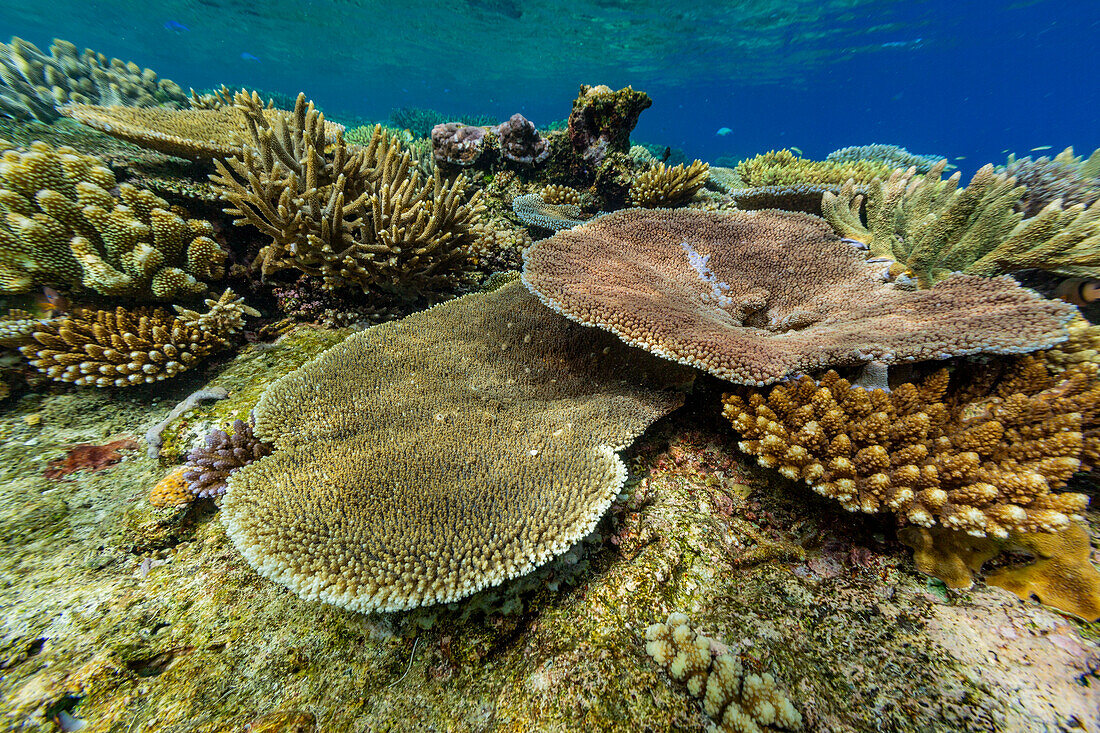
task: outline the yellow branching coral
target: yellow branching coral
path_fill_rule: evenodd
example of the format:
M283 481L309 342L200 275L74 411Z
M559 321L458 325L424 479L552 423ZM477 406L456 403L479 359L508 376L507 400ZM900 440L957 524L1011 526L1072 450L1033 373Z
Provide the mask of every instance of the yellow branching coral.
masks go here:
M871 160L837 161L812 161L797 156L787 149L777 151L770 151L739 163L735 171L746 186L753 187L806 184L829 184L840 185L853 178L856 182L868 182L890 174L891 167L883 163Z
M45 322L33 334L34 343L20 348L31 365L54 380L88 386L107 387L124 387L171 378L191 367L211 353L230 345L232 337L243 329L245 315L258 316L258 312L246 305L228 288L218 300L207 299L207 312L200 313L175 306L179 315L173 316L163 309L147 309L103 311L82 310L72 315Z
M632 182L629 193L631 204L647 208L672 207L685 203L707 182L709 174L709 164L696 160L686 167L682 164L670 168L661 162L644 172Z
M181 218L163 199L125 183L118 187L114 175L96 159L66 147L56 149L37 141L26 151L7 150L0 161L0 208L5 218L0 224L0 292L21 293L44 283L83 287L104 295L164 300L199 296L208 290L207 282L222 278L226 254L213 239L213 226L205 220Z
M646 653L676 681L684 683L692 696L701 698L705 713L721 725L721 730L730 733L762 733L765 729L798 730L802 725L802 717L770 673L754 674L744 670L739 657L729 652L715 656L712 652L712 640L690 628L686 614L673 612L664 623L653 624L646 629Z
M1079 204L1064 209L1055 201L1027 220L1015 209L1025 191L1014 179L994 172L992 165L983 166L965 188L960 189L958 172L942 181L945 160L938 162L926 176L917 176L914 169L894 171L889 177L866 186L866 227L860 220L859 211L864 199L849 183L837 194L826 193L822 201L823 215L840 235L867 243L873 256L891 258L909 268L920 287L929 287L953 272L990 276L1035 268L1072 276L1100 277L1100 201L1087 208Z
M581 203L581 196L580 192L573 188L560 184L551 184L544 187L540 194L541 199L548 204L553 205L568 205L579 206Z
M27 311L20 309L9 309L8 313L0 318L0 346L6 346L10 347L23 345L33 341L33 332L39 329L42 320L35 317Z
M607 334L573 324L544 307L515 280L489 293L470 295L358 333L269 387L255 409L255 436L274 443L274 452L232 473L221 511L229 535L256 571L301 595L362 612L399 610L455 600L523 574L561 554L590 532L624 484L626 468L614 452L632 442L650 423L681 404L691 371L626 347Z
M980 536L1006 537L1009 532L1057 532L1079 517L1088 501L1086 495L1071 493L1054 494L1075 471L1095 465L1100 457L1100 387L1095 364L1080 365L1054 377L1042 359L1025 355L1000 366L960 367L953 377L942 369L919 381L900 385L890 393L856 387L830 370L819 382L807 376L768 391L750 390L726 396L724 414L743 437L741 448L789 478L803 480L821 494L839 501L850 511L896 513L902 522L927 527L935 525Z
M470 267L473 238L470 228L481 209L477 193L468 201L464 176L445 183L438 171L424 182L397 140L376 126L370 145L353 149L346 146L340 133L329 147L323 116L300 94L294 112L269 121L258 95L237 94L236 109L248 120L250 139L241 156L215 162L217 173L211 177L230 206L225 212L237 217L237 225L251 224L273 240L260 253L263 273L291 267L323 278L326 288L351 287L417 292L438 290L451 284L457 275Z

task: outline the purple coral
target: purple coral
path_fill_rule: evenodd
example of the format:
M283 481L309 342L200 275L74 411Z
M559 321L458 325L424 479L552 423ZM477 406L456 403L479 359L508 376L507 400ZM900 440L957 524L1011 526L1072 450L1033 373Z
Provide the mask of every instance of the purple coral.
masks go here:
M207 435L203 444L189 452L183 478L192 493L201 498L220 496L226 492L228 477L236 470L270 453L272 449L270 445L259 440L253 433L254 418L247 423L239 419L233 422L231 435L220 429L215 429Z
M520 113L516 113L495 128L498 135L501 153L504 158L516 162L526 164L534 164L544 161L549 155L550 151L547 141L541 137L535 126Z
M479 127L468 126L458 122L439 123L432 129L431 136L433 147L433 154L437 162L465 166L472 165L482 153L485 134L485 130Z

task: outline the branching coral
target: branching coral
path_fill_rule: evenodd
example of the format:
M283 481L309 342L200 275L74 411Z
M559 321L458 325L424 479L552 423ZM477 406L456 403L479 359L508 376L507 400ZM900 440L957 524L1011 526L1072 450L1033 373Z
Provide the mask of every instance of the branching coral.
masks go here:
M863 146L850 146L833 151L826 156L826 161L833 162L849 162L870 161L884 165L891 169L901 168L906 169L912 167L921 174L927 172L939 161L945 156L912 154L903 147L887 144L872 144Z
M661 210L634 209L612 213L535 243L524 252L524 281L549 307L579 322L612 331L626 342L741 384L768 384L796 372L877 361L888 363L940 359L971 353L1021 353L1048 347L1065 339L1064 325L1076 311L1071 305L1042 299L1009 279L957 276L928 291L903 291L883 281L880 264L868 263L854 247L839 240L822 220L802 214L771 211L713 213L689 209Z
M86 49L81 53L72 43L55 38L47 56L30 42L14 37L9 45L0 44L0 113L18 119L36 119L47 122L58 118L56 107L69 103L80 103L150 107L165 104L178 107L186 105L186 97L180 87L170 80L158 80L156 73L149 69L142 69L132 62L126 63Z
M858 214L864 199L848 184L837 196L826 192L822 203L824 216L841 235L866 242L875 256L892 258L908 267L921 287L928 287L956 271L988 277L1034 267L1072 276L1100 277L1100 201L1087 208L1080 204L1065 208L1053 201L1032 218L1024 219L1016 209L1025 190L1004 174L996 174L989 164L978 171L968 186L960 190L958 173L942 181L943 160L925 176L917 177L914 170L892 172L888 179L868 184L866 202L866 227Z
M1076 204L1082 204L1087 207L1100 199L1100 179L1083 176L1080 171L1081 165L1072 161L1072 150L1070 150L1070 161L1043 157L1033 160L1029 157L1012 161L1004 168L1003 173L1015 179L1018 184L1026 188L1014 208L1027 218L1038 215L1045 207L1059 200L1063 209Z
M187 490L196 497L205 498L220 496L226 492L228 478L237 470L271 453L271 444L260 441L253 433L254 419L247 422L238 419L233 422L231 435L220 429L212 430L205 438L203 444L191 450L188 455L186 467L182 474Z
M243 329L245 315L258 316L258 312L246 305L228 289L217 300L207 299L207 312L201 313L176 306L177 317L162 309L138 309L130 311L120 307L113 311L83 311L45 323L32 335L36 343L21 347L22 353L34 367L54 380L98 387L123 387L170 378L193 366L212 352L230 346L232 337Z
M300 94L294 113L270 124L257 95L237 94L237 107L248 120L251 141L241 156L215 162L217 173L213 177L238 225L251 224L273 240L259 254L264 274L290 267L323 278L327 288L353 287L417 293L437 291L451 285L470 266L471 226L481 208L476 192L468 202L464 176L445 183L439 172L423 183L398 141L377 127L368 146L351 151L338 133L334 144L328 147L323 116Z
M360 611L391 611L456 600L527 572L567 550L592 530L626 480L625 467L616 454L656 419L679 405L692 376L687 370L627 348L608 335L574 325L545 308L516 281L491 292L466 296L357 334L270 386L255 408L257 438L274 443L274 453L232 473L221 511L230 537L257 571L304 596Z
M650 625L646 630L646 653L675 680L684 683L693 697L702 698L705 713L721 725L720 730L732 733L762 733L767 729L798 730L802 725L802 716L779 687L771 673L753 674L744 669L739 657L729 651L716 656L712 651L712 640L690 628L686 614L676 612L669 615L667 622Z
M1088 497L1073 493L1054 494L1075 471L1095 465L1100 455L1100 386L1095 365L1080 366L1054 377L1040 358L1025 356L1003 365L962 366L953 376L942 369L917 382L900 385L890 393L856 387L830 370L819 382L806 375L791 385L779 385L767 392L748 390L726 396L724 414L743 437L741 448L789 478L805 480L818 493L837 500L850 511L897 513L901 521L930 528L933 524L979 536L1007 537L1009 532L1057 532L1081 515Z
M0 292L27 292L41 284L80 286L104 295L163 300L194 297L207 292L208 282L222 278L225 253L213 239L213 227L208 221L182 218L161 198L127 184L117 185L114 175L95 158L79 154L71 148L54 149L37 141L25 152L6 150L0 163L0 207L7 218L0 224Z
M685 168L683 164L672 167L659 163L641 174L631 185L629 196L632 204L647 208L670 207L681 205L690 199L707 181L709 173L709 166L698 159Z
M850 179L865 183L888 174L893 168L885 163L864 159L856 160L812 161L797 156L788 149L772 151L741 162L735 170L748 187L778 186L786 186L804 184L824 184L841 185Z

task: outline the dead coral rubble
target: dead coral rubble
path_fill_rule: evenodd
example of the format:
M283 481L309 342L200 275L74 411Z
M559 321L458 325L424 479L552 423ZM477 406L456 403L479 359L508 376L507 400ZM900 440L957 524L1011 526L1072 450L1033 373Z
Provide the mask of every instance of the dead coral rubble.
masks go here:
M766 385L793 373L878 361L888 363L934 360L975 353L1022 353L1048 347L1066 338L1064 325L1076 311L1071 305L1042 299L1007 278L955 277L928 291L906 292L882 280L881 265L867 262L855 248L835 236L824 221L802 214L771 211L714 213L688 209L664 210L617 211L532 244L524 253L524 281L548 306L574 320L611 331L626 342L740 384Z
M766 391L748 389L726 396L724 414L743 438L739 446L766 467L778 469L784 476L810 484L816 492L841 502L850 511L895 513L901 522L927 527L936 525L978 536L1007 537L1010 533L1059 532L1081 517L1089 498L1077 493L1055 494L1077 470L1092 468L1100 457L1100 386L1095 365L1074 366L1056 377L1038 357L1025 356L1000 364L960 367L954 376L942 369L919 381L898 386L890 393L856 387L830 370L819 382L808 376Z

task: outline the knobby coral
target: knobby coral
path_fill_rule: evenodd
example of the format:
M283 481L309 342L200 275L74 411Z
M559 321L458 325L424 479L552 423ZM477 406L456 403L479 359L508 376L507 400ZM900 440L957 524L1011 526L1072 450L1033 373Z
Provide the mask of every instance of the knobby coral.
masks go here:
M909 268L920 287L929 287L954 272L991 276L1030 268L1043 269L1070 276L1100 277L1100 201L1087 208L1082 203L1065 208L1056 200L1026 220L1017 208L1026 189L1004 174L996 174L990 164L980 169L967 187L960 189L958 172L942 181L943 160L925 176L917 177L914 169L894 171L888 178L867 185L865 227L858 214L864 198L849 184L837 195L826 193L822 202L824 216L841 235L867 243L874 256L891 258Z
M690 371L626 347L599 331L578 327L545 308L516 281L488 293L465 296L408 317L361 331L268 388L255 409L257 438L275 443L273 453L234 472L221 509L229 536L257 571L304 596L360 611L391 611L456 600L525 573L564 552L591 531L622 487L626 469L616 453L656 419L681 404Z
M707 181L710 167L697 159L686 167L682 164L672 167L659 163L644 172L632 182L629 195L632 204L646 208L671 207L686 203Z
M739 163L735 171L748 187L783 186L806 184L824 184L841 185L850 179L864 183L889 174L893 167L884 163L866 159L814 161L802 158L787 149L770 151Z
M233 422L231 435L221 429L216 429L207 434L202 445L192 449L187 456L187 463L181 477L190 493L199 498L219 497L226 492L228 478L237 470L271 453L271 445L259 440L253 433L254 419L247 422L238 419Z
M1007 537L1010 532L1057 532L1079 517L1088 501L1081 493L1054 494L1076 470L1092 468L1100 457L1100 386L1095 365L1076 366L1055 377L1040 358L1025 355L1000 365L960 366L953 376L944 368L919 381L902 384L889 393L857 387L830 370L819 382L806 375L790 385L779 385L766 392L747 390L726 396L724 414L742 436L741 448L791 479L802 479L821 494L839 501L850 511L896 513L902 522L931 528L934 524L979 536Z
M33 44L17 37L8 44L0 44L0 113L18 119L37 119L48 123L58 117L57 107L69 103L83 103L148 107L165 104L179 107L186 105L186 97L180 87L169 79L158 80L156 72L86 49L80 53L72 43L55 38L47 56Z
M104 295L164 300L195 297L208 291L208 282L222 278L226 254L214 240L213 226L204 220L182 218L163 199L125 183L119 187L113 174L95 158L66 147L56 149L37 141L27 151L7 150L0 161L0 207L6 218L0 225L0 292L24 293L41 284L80 286Z
M715 656L711 639L697 632L688 625L688 616L674 611L664 623L653 624L646 629L646 653L675 680L684 683L693 697L702 698L704 711L730 733L763 733L764 727L798 731L802 724L802 717L770 673L756 674L746 672L737 654L726 652Z
M251 224L272 239L259 255L264 274L289 267L323 278L327 288L358 287L365 292L376 289L415 293L438 291L449 286L471 265L472 225L481 208L477 192L467 201L466 178L459 176L446 183L437 170L432 179L423 182L398 141L377 127L368 146L350 150L339 133L329 146L323 116L300 95L294 112L270 122L258 96L238 93L237 108L248 120L251 141L240 156L215 162L217 173L212 176L238 225Z
M206 299L208 310L202 313L176 306L178 315L173 316L163 309L141 309L129 310L119 307L112 311L81 310L72 315L41 323L41 329L33 333L34 343L20 348L30 364L54 380L96 387L123 387L170 378L193 366L208 355L231 344L231 339L243 329L245 315L258 316L258 312L246 305L228 288L218 300Z
M905 291L883 281L880 270L853 247L839 240L822 220L802 214L771 211L714 213L688 209L666 210L631 209L612 213L535 243L524 252L523 282L551 308L579 322L612 331L626 342L737 383L763 385L797 372L876 361L887 363L930 360L975 353L1021 353L1044 348L1065 339L1064 325L1076 311L1071 305L1042 299L1007 278L955 277L928 291Z

